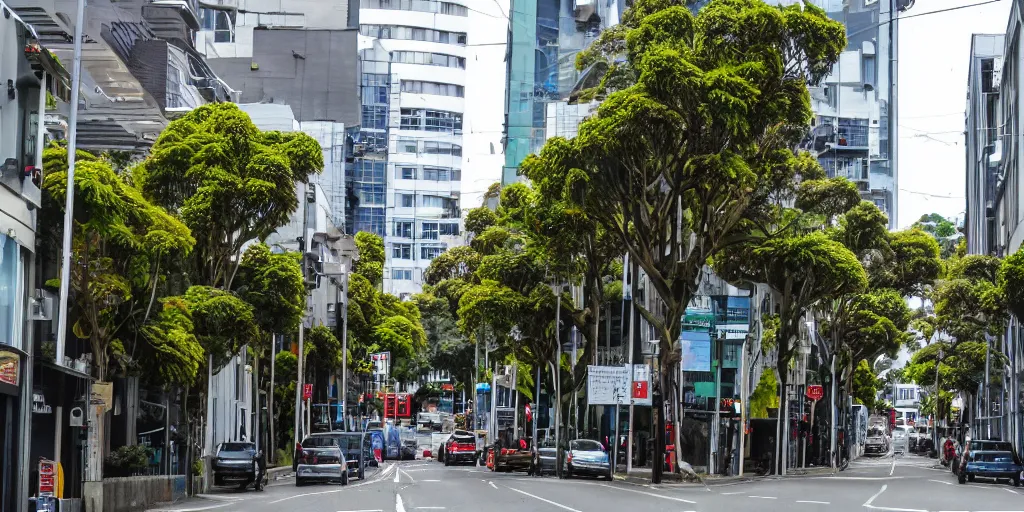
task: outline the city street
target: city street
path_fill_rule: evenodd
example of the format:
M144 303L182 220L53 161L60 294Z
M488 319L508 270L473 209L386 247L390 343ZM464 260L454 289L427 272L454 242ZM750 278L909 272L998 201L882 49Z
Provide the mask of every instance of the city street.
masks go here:
M273 511L332 512L402 512L425 511L464 512L492 511L497 512L580 512L603 511L627 512L680 511L771 511L800 512L873 510L895 512L982 511L1024 511L1024 491L1011 485L981 482L959 485L948 470L936 468L932 460L911 455L897 460L894 468L891 458L858 460L837 476L773 478L704 487L684 484L645 485L584 479L533 478L522 474L500 474L476 467L446 467L433 461L420 461L389 464L364 482L354 481L348 486L328 485L296 487L290 478L279 480L262 493L219 492L206 500L163 509L182 512L199 510L268 512Z

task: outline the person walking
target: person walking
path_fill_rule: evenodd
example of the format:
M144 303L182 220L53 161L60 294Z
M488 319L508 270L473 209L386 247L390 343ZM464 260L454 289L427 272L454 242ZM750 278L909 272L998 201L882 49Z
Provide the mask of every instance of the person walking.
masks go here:
M264 490L265 484L265 480L267 476L266 470L267 460L265 452L261 449L257 455L256 461L257 465L257 472L255 486L255 491L260 491Z

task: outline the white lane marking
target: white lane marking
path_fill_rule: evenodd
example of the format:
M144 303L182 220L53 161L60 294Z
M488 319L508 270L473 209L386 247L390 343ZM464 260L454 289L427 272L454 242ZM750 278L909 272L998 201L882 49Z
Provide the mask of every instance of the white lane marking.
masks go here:
M722 495L733 495L742 494L745 492L741 491L736 491L738 492L719 493Z
M424 463L422 464L413 464L405 466L406 468L421 467L425 466L429 466L432 464L428 464Z
M796 503L814 504L829 505L830 505L830 502L821 501L805 500L797 500Z
M879 497L887 489L887 485L883 485L880 490L876 493L863 504L863 507L875 510L880 510L888 512L927 512L926 510L898 508L891 507L877 506L872 505L873 501Z
M403 501L400 495L396 493L396 512L405 512Z
M672 497L654 493L631 489L605 484L599 484L600 486L627 492L631 492L658 498L668 500L693 504L697 502L680 498Z
M421 480L421 482L439 482L442 480L436 479L424 479L426 480Z
M558 507L565 510L572 512L582 512L580 511L558 503L526 492L512 487L506 487L509 489L519 493L538 500ZM398 512L404 512L403 510Z
M1007 488L1003 488L1003 490L1014 494L1018 494L1018 492L1012 489Z
M445 508L446 507L436 506L428 506L424 507L415 507L415 509L420 510L444 510Z
M267 503L269 504L274 504L294 499L303 497L327 494L342 492L345 489L332 490L306 493L289 496ZM381 471L381 474L377 475L374 479L348 485L347 488L350 488L377 483L384 480L388 475L390 471L397 468L393 465ZM398 474L396 470L396 476Z
M496 485L492 482L488 482L491 487L495 489L498 489Z
M400 471L395 471L395 475L393 481L393 482L397 483L400 481L400 477L401 473Z
M933 479L929 479L928 481L942 484L949 485L954 485L954 483L946 481L935 480Z
M764 499L777 499L777 497L763 496L751 495L746 496L749 498Z
M379 509L366 509L362 510L358 510L342 511L336 511L339 512L383 512L383 510Z
M826 477L809 477L809 479L817 479L840 480L874 481L889 481L897 479L902 479L907 478L903 476L883 477L856 477L834 476L828 476Z

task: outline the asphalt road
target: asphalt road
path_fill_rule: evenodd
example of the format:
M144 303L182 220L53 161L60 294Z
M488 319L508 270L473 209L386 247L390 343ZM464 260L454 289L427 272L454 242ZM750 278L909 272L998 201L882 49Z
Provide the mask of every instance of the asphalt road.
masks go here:
M264 493L227 491L164 509L181 512L205 510L220 512L404 512L427 511L454 512L634 512L674 511L781 512L860 511L913 512L1024 511L1024 488L981 481L960 485L948 470L937 468L933 460L912 456L896 458L857 460L845 471L835 476L770 478L707 487L682 484L645 485L584 479L560 480L552 477L534 478L521 474L498 474L476 467L446 467L433 461L419 461L388 464L362 482L356 480L344 487L337 484L295 487L293 479L276 480Z

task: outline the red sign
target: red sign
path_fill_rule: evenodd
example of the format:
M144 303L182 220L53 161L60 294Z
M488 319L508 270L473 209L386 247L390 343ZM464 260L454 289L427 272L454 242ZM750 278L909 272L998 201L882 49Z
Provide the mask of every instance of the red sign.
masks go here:
M645 400L649 398L649 383L646 381L634 381L632 391L632 398L634 399Z
M311 384L304 384L303 389L303 398L304 400L308 400L312 398L313 392L313 385Z
M38 472L39 474L39 480L38 484L39 490L39 496L53 496L56 491L56 462L45 459L40 459Z
M442 383L442 391L446 391L449 392L454 391L454 387L453 384L448 383L444 383L443 385Z
M822 386L818 385L809 385L806 389L806 395L810 400L817 401L822 399L824 395L824 391Z
M19 375L20 355L16 353L8 351L0 351L0 382L15 386L19 386Z
M525 413L526 421L532 421L532 409L530 405L531 404L526 404L525 407Z

